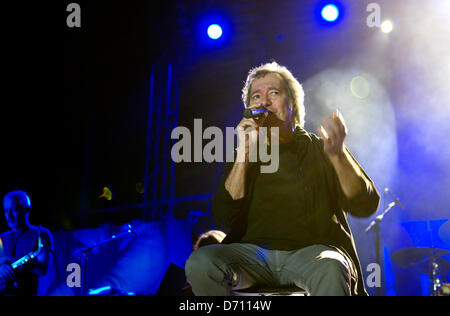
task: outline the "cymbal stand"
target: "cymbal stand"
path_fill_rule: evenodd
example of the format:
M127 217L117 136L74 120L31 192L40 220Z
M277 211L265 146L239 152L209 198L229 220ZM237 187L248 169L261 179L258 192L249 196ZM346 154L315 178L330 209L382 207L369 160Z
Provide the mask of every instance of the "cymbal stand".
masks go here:
M430 281L431 281L430 288L430 296L438 296L440 287L441 287L441 281L438 275L439 268L439 264L436 261L436 257L435 255L431 258L431 262Z

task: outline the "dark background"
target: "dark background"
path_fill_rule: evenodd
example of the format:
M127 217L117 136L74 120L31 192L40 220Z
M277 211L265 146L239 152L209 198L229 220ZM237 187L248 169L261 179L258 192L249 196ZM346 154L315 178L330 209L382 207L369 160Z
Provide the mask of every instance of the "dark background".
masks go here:
M137 201L140 197L135 188L135 183L142 181L145 155L145 144L151 62L159 57L169 42L164 34L170 34L170 25L162 18L173 14L173 3L136 1L126 3L102 1L79 1L82 11L82 27L70 29L65 25L67 1L56 6L35 5L26 10L16 7L11 10L15 19L21 18L25 23L15 22L19 26L11 37L17 45L11 45L11 54L16 62L8 64L8 86L5 98L10 105L4 107L8 112L4 117L2 138L4 146L1 188L2 195L11 190L22 189L30 194L33 207L32 220L54 230L75 228L81 225L92 225L103 219L83 220L80 215L81 211L91 208L105 207L98 198L104 185L117 185L122 204ZM35 17L31 22L29 16Z

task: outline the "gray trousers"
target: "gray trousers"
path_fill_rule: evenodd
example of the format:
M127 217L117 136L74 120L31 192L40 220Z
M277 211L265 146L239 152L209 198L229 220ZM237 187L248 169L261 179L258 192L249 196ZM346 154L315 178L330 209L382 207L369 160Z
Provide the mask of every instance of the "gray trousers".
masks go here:
M232 244L221 244L202 247L193 252L187 261L185 268L187 281L191 284L195 296L224 296L231 295L231 291L257 286L274 287L288 285L295 285L306 291L313 296L347 296L351 294L350 285L357 278L352 272L351 261L333 248L321 245L315 245L298 250L288 251L270 250L251 244L236 243Z

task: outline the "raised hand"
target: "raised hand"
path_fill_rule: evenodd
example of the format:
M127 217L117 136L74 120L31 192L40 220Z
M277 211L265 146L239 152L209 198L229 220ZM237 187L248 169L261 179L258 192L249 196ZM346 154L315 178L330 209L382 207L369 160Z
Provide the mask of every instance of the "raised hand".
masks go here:
M332 159L344 154L344 141L347 135L347 128L343 117L341 113L336 109L328 118L323 120L323 125L319 125L318 131L319 135L323 138L324 142L324 151L330 159Z
M13 281L15 280L15 276L14 272L9 264L3 264L1 265L0 266L0 282L6 282Z

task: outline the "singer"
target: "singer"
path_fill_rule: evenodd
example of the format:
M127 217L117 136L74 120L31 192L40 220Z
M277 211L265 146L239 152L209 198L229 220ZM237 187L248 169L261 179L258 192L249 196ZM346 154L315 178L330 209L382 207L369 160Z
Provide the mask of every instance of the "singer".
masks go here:
M319 137L304 130L305 109L303 104L304 94L302 87L287 68L273 61L250 71L243 89L242 98L246 108L265 108L269 112L254 118L243 118L237 127L240 140L245 139L245 130L249 128L257 129L262 126L279 127L279 167L276 173L259 173L258 162L238 161L226 164L223 180L219 185L213 200L213 213L218 222L231 229L221 244L203 247L192 253L186 264L186 275L195 295L232 295L231 291L256 286L276 287L286 285L295 285L313 295L367 295L353 237L347 221L347 214L359 217L368 217L377 210L380 196L372 181L344 145L347 129L343 116L339 111L333 112L318 129ZM248 137L245 142L240 142L236 152L248 155L251 141Z

